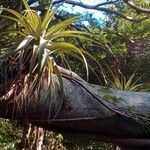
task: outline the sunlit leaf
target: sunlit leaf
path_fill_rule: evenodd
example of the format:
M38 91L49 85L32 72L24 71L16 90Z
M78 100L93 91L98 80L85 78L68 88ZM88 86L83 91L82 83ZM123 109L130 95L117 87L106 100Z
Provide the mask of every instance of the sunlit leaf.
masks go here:
M30 36L25 37L24 39L19 45L16 49L9 49L3 53L0 54L0 59L5 58L20 51L21 50L22 50L26 47L27 47L30 42L35 38L33 37L29 35Z
M54 16L55 10L53 10L50 12L48 11L45 16L42 22L41 29L42 31L47 30L48 26L50 22L53 18Z
M51 27L46 34L46 38L48 38L52 36L54 35L52 34L56 34L56 33L61 31L68 27L69 26L77 21L79 19L76 17L72 18L71 18L59 23L54 26Z

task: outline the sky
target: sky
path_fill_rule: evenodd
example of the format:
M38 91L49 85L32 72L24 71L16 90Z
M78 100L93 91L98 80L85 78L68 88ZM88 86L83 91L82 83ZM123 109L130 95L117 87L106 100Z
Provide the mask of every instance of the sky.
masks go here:
M69 10L74 13L78 12L83 13L87 11L90 12L94 13L92 14L96 16L95 17L99 18L100 16L100 18L103 17L104 17L102 12L94 10L89 10L88 8L88 10L78 6L75 6L71 7L71 5L65 5L66 9L67 7L68 12ZM103 0L80 0L82 3L90 5L95 5L101 2L101 3L105 1ZM80 1L78 0L73 0L76 1Z
M80 0L81 2L87 4L87 1L89 5L95 5L99 3L100 3L100 0ZM105 0L101 0L101 2L103 2Z
M61 7L59 8L62 9L69 11L67 12L70 12L74 14L79 13L86 14L84 13L89 12L93 14L93 17L101 21L104 20L105 16L106 17L102 12L95 10L93 10L85 9L79 6L73 6L72 8L72 6L68 4L65 4ZM78 1L78 2L80 1L85 4L91 5L95 5L103 2L106 0L75 0L73 1ZM83 22L85 23L84 24L88 25L88 20Z

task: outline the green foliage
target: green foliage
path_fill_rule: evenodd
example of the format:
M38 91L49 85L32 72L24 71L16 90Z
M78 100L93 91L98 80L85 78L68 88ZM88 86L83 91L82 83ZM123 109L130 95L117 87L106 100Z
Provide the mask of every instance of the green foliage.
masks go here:
M79 138L75 137L66 137L63 142L66 148L66 150L113 150L113 146L110 144L105 143L98 141L96 141L80 137L81 138L77 137Z
M5 150L20 150L21 148L22 131L22 127L17 123L14 121L12 121L4 119L1 118L0 121L0 149ZM61 134L57 134L53 132L48 132L46 139L45 138L47 144L45 148L51 149L55 149L64 150L65 148L62 143L63 142L63 138ZM43 144L43 148L44 150L44 146Z
M141 22L135 23L137 22L132 22L119 18L118 17L116 24L116 30L120 33L126 37L133 39L132 38L140 39L138 38L150 37L149 27L150 25L150 20L148 19ZM125 6L127 7L125 7L123 12L128 15L130 16L137 17L137 16L140 17L144 17L144 15L140 14L141 13L137 14L133 10L129 9L129 7ZM144 8L150 9L148 8L150 8L150 4L149 2L145 0L141 1L142 0L137 0L136 3L139 7Z
M108 60L112 60L115 58L116 59L120 57L126 57L124 56L128 53L128 49L130 45L134 40L135 39L141 39L141 40L145 38L149 39L150 37L149 27L150 25L150 19L145 20L141 22L132 22L121 18L116 16L115 21L108 27L101 29L96 28L92 31L95 31L95 34L99 34L99 38L104 40L106 42L109 47L109 51L103 51L103 59L107 58L108 56ZM140 16L143 17L143 15L141 14L137 14L127 7L127 5L124 5L123 13L129 15L129 16L138 17L140 18ZM136 2L139 7L146 8L150 9L150 3L145 1L137 0ZM110 63L109 65L111 65Z
M45 142L45 144L43 144L42 149L53 150L57 149L58 150L66 150L66 148L63 143L64 139L62 135L61 134L57 134L53 132L49 131L50 132L46 131L47 133L47 135L44 140Z
M129 85L131 90L135 90L135 91L143 89L144 90L148 90L150 81L149 78L150 72L148 67L150 63L149 48L149 43L148 39L150 38L149 29L150 24L150 20L148 19L138 23L128 21L119 17L117 17L116 21L109 27L102 30L95 29L96 32L101 33L99 36L104 39L107 44L109 47L108 51L103 51L103 56L105 57L98 59L104 64L103 66L105 74L107 79L113 81L109 81L112 86L118 89L125 89L129 90ZM150 4L149 2L139 0L135 2L142 7L149 8ZM132 12L126 5L123 11L123 12L131 16L137 17L134 12ZM111 68L112 70L116 70L115 73L110 73L107 68L105 64ZM135 71L136 70L137 70L135 75L128 76L131 74ZM132 85L137 85L138 86L134 87L131 87ZM138 53L139 57L136 57L136 53ZM138 79L138 83L134 84ZM140 42L136 42L136 40L139 40ZM119 71L122 71L120 72L124 75L121 75ZM127 83L126 87L123 86ZM140 15L139 13L138 18L139 16L144 17ZM130 80L132 80L132 83L130 83ZM142 43L143 41L143 45L142 47ZM140 84L142 85L138 85L136 84Z
M112 103L115 105L123 100L123 98L119 97L118 98L115 94L114 96L112 89L107 87L103 87L98 90L100 93L100 94L104 95L103 96L102 95L103 99Z
M110 83L112 88L121 90L134 91L139 91L144 90L145 84L138 83L138 81L141 79L139 78L135 80L134 77L135 79L135 73L134 73L130 76L128 77L130 78L125 78L122 74L110 72L112 73L112 81L110 78Z
M121 25L118 29L120 33L126 37L133 39L134 38L138 39L141 38L145 38L150 37L150 33L147 31L149 31L150 21L148 20L146 20L137 24L138 23L135 23L123 20L124 19L118 19L117 23L118 25L116 26Z
M0 119L0 149L5 150L15 150L17 149L17 145L21 142L21 128L16 126L18 125L17 124L12 122L13 121L10 121L7 119L8 120L4 119Z
M103 99L107 101L111 102L115 105L123 100L121 97L118 97L114 95L111 94L107 94L103 96Z
M106 94L112 94L112 90L110 88L106 87L103 87L98 90L98 91L103 93Z

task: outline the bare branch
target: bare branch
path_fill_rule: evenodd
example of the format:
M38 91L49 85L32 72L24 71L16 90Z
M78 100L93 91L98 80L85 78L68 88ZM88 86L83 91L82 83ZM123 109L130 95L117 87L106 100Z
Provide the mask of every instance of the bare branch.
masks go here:
M150 9L146 9L136 6L133 0L124 0L125 3L133 9L139 13L143 13L150 14Z
M69 4L75 6L79 6L83 8L96 10L101 11L112 14L114 14L123 18L130 21L135 22L142 22L142 21L147 19L150 18L149 15L146 16L142 18L135 18L128 16L117 10L113 10L109 8L104 7L100 7L102 6L115 3L117 0L116 1L106 2L94 5L89 5L79 2L78 2L71 0L65 0L67 1L61 0L57 0L59 1L56 1L52 4L55 5L59 3L63 2L67 4ZM147 14L150 14L150 10L146 9L140 8L134 4L131 0L124 0L125 3L129 5L130 5L131 8L139 12Z
M58 1L53 2L53 6L54 5L58 4L62 2L75 6L75 5L78 6L88 9L95 9L95 10L99 9L100 5L101 6L112 4L116 2L117 0L109 2L106 2L94 5L88 5L83 3L70 0L65 0L67 1L62 0L58 0Z
M95 5L95 7L98 7L106 5L113 4L118 1L116 0L114 1L106 2Z

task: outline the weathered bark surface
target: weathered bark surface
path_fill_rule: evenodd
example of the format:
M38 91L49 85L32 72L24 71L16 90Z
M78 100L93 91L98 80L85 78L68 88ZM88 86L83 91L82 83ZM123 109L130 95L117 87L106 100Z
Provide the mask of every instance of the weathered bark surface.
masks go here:
M132 145L136 144L143 145L150 145L150 141L148 140L150 137L150 133L147 125L141 123L138 117L138 122L134 116L138 113L144 117L150 114L150 93L142 92L132 92L115 90L106 88L96 85L91 85L81 80L73 79L67 76L63 78L64 90L65 95L62 103L60 88L58 80L55 75L53 79L54 85L52 91L52 97L50 102L46 98L46 83L43 79L42 87L41 90L40 95L37 100L23 101L18 100L20 99L15 100L10 97L10 99L5 97L6 96L1 97L0 106L0 117L11 118L21 120L26 120L34 124L42 127L48 129L60 132L71 134L81 135L85 135L106 141L121 145L124 144ZM115 102L111 102L113 98ZM130 113L132 117L128 117Z

